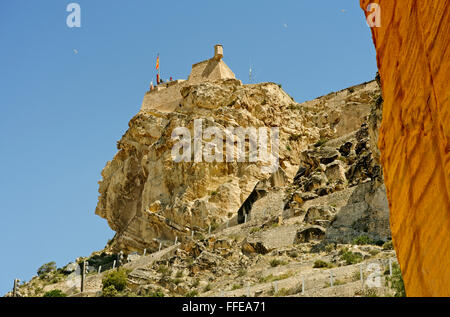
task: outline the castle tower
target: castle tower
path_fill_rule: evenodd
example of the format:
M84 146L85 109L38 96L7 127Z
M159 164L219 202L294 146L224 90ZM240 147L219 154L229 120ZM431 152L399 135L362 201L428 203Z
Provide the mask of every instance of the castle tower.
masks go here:
M187 85L196 84L209 81L232 79L236 79L234 74L223 60L223 46L219 44L214 46L214 56L207 60L194 64L187 81L183 80L176 80L157 85L153 90L149 91L145 94L141 109L145 110L154 109L163 112L171 112L178 107L179 107L183 99L179 90Z
M218 61L222 60L223 56L223 46L219 44L215 45L214 48L215 50L214 59Z
M219 44L214 46L214 56L210 59L203 61L193 65L192 68L191 73L188 79L189 83L198 83L204 81L210 81L228 79L235 79L235 75L223 60L223 46Z

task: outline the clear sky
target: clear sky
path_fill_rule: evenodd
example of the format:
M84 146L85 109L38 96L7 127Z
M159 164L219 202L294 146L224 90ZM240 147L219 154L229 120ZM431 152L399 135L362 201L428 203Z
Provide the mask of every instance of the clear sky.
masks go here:
M61 267L80 256L87 256L93 251L102 249L114 234L103 219L94 214L101 170L116 152L116 143L126 131L128 122L139 110L145 92L154 76L156 53L160 53L162 78L187 79L192 64L213 56L213 44L221 43L224 47L224 61L245 84L252 65L255 82L277 82L300 103L372 79L377 71L375 53L370 33L358 0L299 0L285 1L241 0L213 1L182 0L166 1L135 0L131 1L81 0L76 1L54 0L31 1L21 0L1 0L0 5L0 164L2 168L0 180L0 296L12 289L13 278L30 279L41 264L54 260ZM69 28L66 24L66 5L75 1L81 6L81 28Z

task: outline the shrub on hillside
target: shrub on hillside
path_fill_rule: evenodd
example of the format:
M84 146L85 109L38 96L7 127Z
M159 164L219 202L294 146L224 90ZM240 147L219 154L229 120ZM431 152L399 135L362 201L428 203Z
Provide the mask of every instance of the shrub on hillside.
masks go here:
M112 272L107 272L102 281L103 286L102 289L104 290L109 287L112 286L114 287L116 291L120 292L122 291L126 288L127 282L127 278L128 274L127 270L126 270L122 268L117 269L119 270L110 271Z
M183 296L186 297L196 297L198 296L198 292L195 290L188 292Z
M363 260L361 254L352 252L350 251L344 251L341 256L341 259L347 262L345 263L348 265L350 265L355 264L360 262Z
M392 276L388 276L386 279L386 284L389 285L390 283L390 287L395 291L394 297L406 297L405 286L404 288L404 283L399 265L397 263L393 263L392 268Z
M332 268L333 266L332 264L322 260L316 260L313 266L313 268Z
M57 269L56 264L53 260L52 262L47 263L38 268L37 273L40 278L42 278L46 276L50 273L55 272Z
M384 243L382 247L383 250L393 250L393 243L392 241L388 241Z
M278 259L274 259L270 261L270 263L271 267L275 267L285 265L288 263L286 262Z
M115 285L111 285L107 287L105 287L102 291L101 297L116 297L119 293L114 286Z
M146 295L149 297L163 297L165 296L163 292L162 293L161 289L156 289L158 290L150 292Z
M363 235L358 237L354 239L353 239L352 243L356 245L365 245L374 244L375 242L375 241L366 235Z
M59 289L56 289L49 291L44 294L43 297L66 297L67 295L60 290Z

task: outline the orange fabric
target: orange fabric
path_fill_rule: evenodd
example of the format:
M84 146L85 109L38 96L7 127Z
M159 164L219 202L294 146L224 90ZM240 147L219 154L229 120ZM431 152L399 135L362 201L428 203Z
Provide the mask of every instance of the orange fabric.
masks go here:
M373 40L377 54L377 62L380 75L384 100L382 125L380 131L379 144L390 210L390 218L393 241L404 279L407 296L450 296L450 109L449 105L450 53L450 0L432 0L428 1L414 0L360 0L361 9L366 10L369 3L379 3L381 11L381 27L371 28Z

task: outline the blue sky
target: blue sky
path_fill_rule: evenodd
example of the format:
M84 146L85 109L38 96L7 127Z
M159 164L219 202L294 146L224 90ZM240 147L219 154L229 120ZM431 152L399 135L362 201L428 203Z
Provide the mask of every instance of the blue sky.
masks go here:
M329 1L294 0L290 1L239 0L213 1L182 0L166 1L135 0L128 1L84 0L74 1L54 0L31 1L21 0L2 0L0 4L0 165L2 169L0 180L0 245L2 253L0 264L0 296L12 289L13 278L30 279L41 264L54 260L60 266L102 248L113 235L105 220L94 214L101 170L116 152L116 143L126 131L128 122L139 110L144 94L153 78L156 54L160 52L162 77L187 78L192 64L211 57L215 43L224 45L224 59L239 79L246 83L251 64L256 82L278 82L298 103L375 78L376 60L370 32L357 0ZM66 24L66 5L76 1L81 6L81 28L69 28Z

